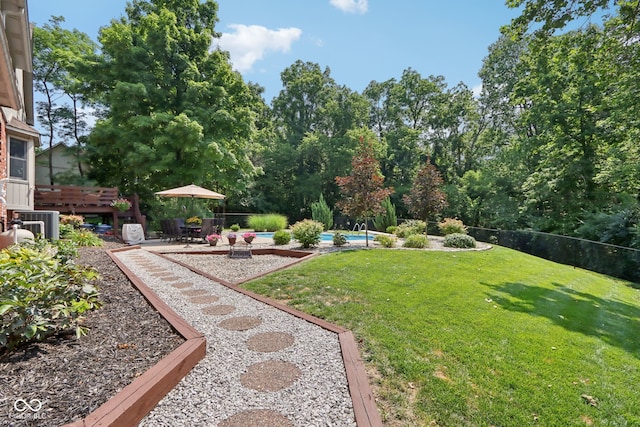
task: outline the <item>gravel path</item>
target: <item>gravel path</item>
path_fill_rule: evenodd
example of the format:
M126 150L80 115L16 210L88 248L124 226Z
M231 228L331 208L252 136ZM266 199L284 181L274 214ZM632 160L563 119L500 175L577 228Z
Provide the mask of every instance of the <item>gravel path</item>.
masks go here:
M139 425L144 426L192 426L196 425L245 426L281 425L286 426L356 426L337 334L232 290L152 253L142 250L117 252L117 257L149 286L183 318L207 337L207 355L156 407ZM214 275L222 273L211 271L211 260L223 271L234 272L230 281L237 281L239 271L249 277L277 263L290 263L290 259L269 255L261 255L245 260L233 260L217 255L189 255L187 261ZM178 259L184 255L171 255Z

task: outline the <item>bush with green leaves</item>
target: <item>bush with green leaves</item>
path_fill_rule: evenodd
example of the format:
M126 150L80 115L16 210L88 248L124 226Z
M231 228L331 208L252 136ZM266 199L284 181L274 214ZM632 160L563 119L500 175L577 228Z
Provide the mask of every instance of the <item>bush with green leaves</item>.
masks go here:
M425 248L429 247L429 242L427 236L424 234L411 234L404 240L403 247L410 248Z
M77 265L73 262L63 262L47 250L38 250L25 246L7 248L0 252L0 280L2 284L0 288L0 348L11 350L23 343L42 340L53 334L74 329L78 337L86 334L87 329L81 326L82 314L101 305L98 290L92 283L98 277L95 270Z
M280 230L286 229L288 224L287 217L282 215L276 214L261 214L259 215L252 215L248 217L247 223L249 227L256 231L273 232Z
M240 228L239 224L234 224L230 226L230 228L233 232L237 232L241 229Z
M382 205L384 209L384 213L374 216L373 222L374 226L377 231L386 231L390 227L397 226L397 218L395 204L394 206L389 197L388 197L383 200Z
M339 232L335 232L332 237L332 240L334 245L339 247L343 246L347 243L347 239L345 235Z
M291 239L291 235L288 231L284 230L279 230L274 232L273 236L273 240L275 245L285 245L290 243Z
M476 248L476 240L472 237L468 235L459 233L454 233L445 236L443 245L446 247L459 248Z
M306 219L296 223L291 227L293 238L297 240L305 249L319 244L324 227L323 224L313 220Z
M375 236L374 241L379 243L382 246L386 248L393 248L395 247L397 242L397 238L395 236L391 236L383 234L379 234Z
M397 230L397 226L390 226L385 229L386 233L391 234L395 234L396 230Z
M319 201L311 203L312 219L323 224L325 232L333 227L334 220L333 219L333 210L329 208L322 194L320 194Z
M446 218L437 225L441 233L446 236L447 235L455 233L462 234L467 234L467 228L462 221L454 218Z
M402 238L406 238L412 235L419 234L425 234L426 228L426 222L419 220L408 220L397 226L395 233L398 237Z
M78 246L87 247L99 247L103 246L104 242L99 236L92 232L88 230L78 229L74 229L65 235L65 239L70 240Z

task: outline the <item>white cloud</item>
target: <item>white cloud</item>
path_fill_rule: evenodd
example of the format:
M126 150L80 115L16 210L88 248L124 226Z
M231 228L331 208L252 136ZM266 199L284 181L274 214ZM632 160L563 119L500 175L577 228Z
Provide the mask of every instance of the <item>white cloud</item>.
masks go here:
M347 13L358 13L363 14L367 12L368 8L368 0L330 0L330 4L335 7Z
M480 83L472 88L472 92L474 97L477 98L479 98L480 94L481 94L483 87L482 83Z
M228 26L236 32L230 33L222 33L220 40L217 42L220 48L229 52L234 69L242 73L251 70L254 63L262 59L267 52L281 52L285 53L290 51L292 43L300 38L302 30L294 27L271 30L263 26L253 25L232 24Z

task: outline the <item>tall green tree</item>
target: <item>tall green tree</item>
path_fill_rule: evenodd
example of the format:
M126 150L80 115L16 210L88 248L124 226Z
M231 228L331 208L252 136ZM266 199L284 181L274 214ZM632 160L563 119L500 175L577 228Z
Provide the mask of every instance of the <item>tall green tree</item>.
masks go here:
M368 104L362 96L335 82L331 77L329 68L322 70L318 64L297 61L281 73L283 89L273 101L273 121L275 125L275 139L262 154L260 162L264 165L264 174L257 181L256 192L270 195L258 209L285 212L293 220L307 217L311 214L309 210L314 194L322 193L329 204L334 204L340 195L334 177L348 172L351 158L357 146L356 132L361 135L367 123Z
M33 61L34 89L44 95L44 101L38 101L36 107L39 122L45 127L46 131L44 135L49 149L58 141L67 143L75 147L78 174L82 177L85 172L82 168L81 156L88 131L84 109L90 102L83 94L83 86L79 68L95 54L97 46L86 34L76 30L67 30L61 27L64 22L64 17L52 17L48 23L33 29L34 55ZM49 150L49 181L52 185L56 183L53 171L52 150Z
M390 188L384 188L384 177L381 173L379 163L375 156L374 146L371 142L367 142L362 138L357 152L352 161L351 175L342 177L335 177L343 198L335 204L346 214L357 218L361 218L365 220L366 245L368 246L368 219L384 212L383 202L394 190Z
M232 70L227 52L212 49L212 39L219 36L214 27L217 20L217 2L210 0L134 0L126 6L126 17L112 21L111 25L102 29L99 36L102 54L101 60L87 73L94 91L102 96L105 107L104 118L98 122L89 139L90 159L96 179L103 184L119 186L123 192L136 192L147 195L159 189L192 183L197 183L232 196L245 191L258 171L251 161L258 114L262 113L262 101L257 90L244 83L240 75Z

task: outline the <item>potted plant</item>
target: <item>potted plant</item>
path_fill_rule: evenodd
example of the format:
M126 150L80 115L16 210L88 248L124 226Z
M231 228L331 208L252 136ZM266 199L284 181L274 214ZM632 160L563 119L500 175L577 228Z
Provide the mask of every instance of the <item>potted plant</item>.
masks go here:
M231 245L231 246L235 244L237 236L235 232L232 232L228 234L227 237L229 241L229 245Z
M194 225L198 226L202 224L202 219L197 216L193 216L186 219L185 222L188 225Z
M246 243L250 244L256 236L256 234L252 232L246 232L241 235Z
M210 246L216 246L219 239L220 241L221 237L219 234L212 233L214 234L211 234L207 235L205 239L209 242Z
M131 203L128 199L124 198L119 198L114 200L113 200L110 205L112 207L118 210L123 212L128 211L131 207Z

